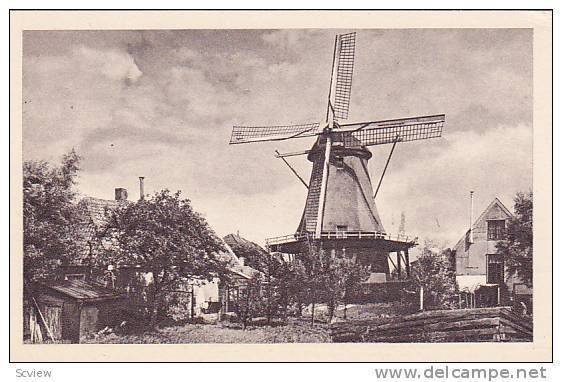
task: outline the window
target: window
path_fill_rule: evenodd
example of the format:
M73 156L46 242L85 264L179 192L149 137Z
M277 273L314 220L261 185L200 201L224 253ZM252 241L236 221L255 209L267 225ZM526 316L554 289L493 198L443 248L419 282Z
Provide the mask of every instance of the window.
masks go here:
M494 254L487 254L487 284L502 284L504 281L504 260L502 255Z
M487 223L488 223L488 227L487 236L488 240L503 240L505 236L505 220L488 220Z
M348 227L347 225L336 225L336 237L341 238L343 238Z
M343 157L339 156L336 156L334 162L335 167L339 169L342 169L344 166L344 161Z

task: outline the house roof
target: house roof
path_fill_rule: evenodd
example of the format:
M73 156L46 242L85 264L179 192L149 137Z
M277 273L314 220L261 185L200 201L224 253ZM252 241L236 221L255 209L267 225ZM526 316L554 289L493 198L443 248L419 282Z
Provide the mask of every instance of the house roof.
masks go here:
M72 279L74 280L67 280L43 283L39 284L42 286L60 293L77 300L84 301L100 301L120 298L122 296L107 288L100 284L79 280Z
M106 212L117 209L120 206L125 205L132 202L124 200L123 201L109 200L91 197L83 197L79 203L79 204L83 209L85 213L87 221L85 223L84 231L90 234L89 238L93 237L97 229L103 226L107 221L107 216Z
M84 222L81 228L81 236L84 243L85 250L83 255L80 260L84 260L89 254L87 248L87 242L94 238L99 229L103 227L107 222L108 214L105 212L117 209L119 207L133 202L127 201L109 200L91 197L83 197L80 202L85 212L87 221ZM264 251L261 247L254 243L235 235L229 235L222 240L226 250L220 253L219 257L228 264L229 268L232 272L245 278L249 279L260 272L253 268L246 265L243 265L236 253L232 250L231 245L254 245L254 249ZM105 244L110 246L110 243Z
M475 221L470 229L465 232L458 241L453 248L457 248L464 243L466 236L470 230L479 225L485 217L491 210L494 206L498 206L510 219L514 216L501 201L496 197L492 201L487 207L480 215Z
M473 227L479 225L480 223L483 219L490 211L493 207L497 205L503 212L511 218L513 217L513 215L501 201L496 197L481 214L478 218L473 225Z
M82 256L78 259L79 263L89 256L89 248L88 243L92 241L95 236L107 221L108 216L105 212L117 209L120 206L131 202L126 200L122 201L101 199L92 197L83 197L78 204L81 209L84 213L84 218L79 228L77 241L82 242L84 249Z
M232 267L230 269L231 272L247 279L250 279L255 276L261 274L261 272L249 266L239 264Z
M238 256L246 256L245 252L254 251L252 252L259 253L264 255L268 254L266 250L257 244L244 238L237 234L227 234L222 240L229 245Z
M244 264L239 258L250 258L253 256L269 256L269 253L259 245L236 234L228 234L223 239L225 246L235 261L232 261L230 271L247 279L249 279L261 273L261 272L250 266Z
M225 236L225 239L223 239L223 243L227 251L221 253L220 256L228 263L230 271L244 278L249 279L256 275L261 273L261 272L251 267L246 265L242 265L241 261L232 249L228 243Z

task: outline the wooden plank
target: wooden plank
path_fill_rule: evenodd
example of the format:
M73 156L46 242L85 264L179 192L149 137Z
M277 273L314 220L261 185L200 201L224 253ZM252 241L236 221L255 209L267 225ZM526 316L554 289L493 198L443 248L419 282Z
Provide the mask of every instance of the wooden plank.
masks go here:
M482 329L474 329L444 332L406 334L395 336L365 336L364 338L365 342L433 342L437 341L442 342L464 342L469 339L480 341L490 341L495 334L499 334L497 328L486 328ZM458 341L460 340L466 340L464 341Z
M396 322L386 323L381 324L377 319L372 320L351 321L336 323L332 325L332 327L335 333L342 331L348 331L361 326L365 326L371 328L371 330L399 330L416 326L423 326L434 323L447 322L492 317L498 317L498 315L493 315L489 312L477 310L476 311L468 310L462 310L454 314L442 315L437 315L433 317L423 317L417 320L406 320L397 318Z
M420 319L427 318L448 317L452 318L461 317L465 315L474 314L499 314L501 307L494 307L490 308L479 308L465 309L445 310L441 310L427 311L400 316L392 317L384 319L378 319L379 324L388 323L393 323L411 321L416 321Z
M533 328L533 325L532 318L528 317L524 317L514 313L514 312L506 309L501 311L501 317L503 317L507 319L512 322L513 322L522 327L524 327L528 330L532 332Z
M472 329L492 327L499 331L499 318L497 317L493 318L487 317L486 318L482 318L470 320L444 322L440 322L419 326L415 326L404 328L401 330L404 334L413 333L452 331L462 329ZM401 332L394 329L379 330L376 328L369 328L368 333L378 335L391 335L397 332Z
M531 338L533 337L533 332L528 330L528 329L517 324L512 321L506 319L502 317L500 317L500 323L503 329L507 331L507 329L504 329L508 327L517 332L519 332L523 335L527 336Z
M354 320L336 323L331 326L331 334L337 343L347 338L357 341L359 336L366 340L372 340L376 342L407 340L418 341L432 341L438 339L448 341L452 338L465 338L472 335L476 341L490 341L492 335L503 333L511 340L532 340L532 322L526 318L515 314L507 307L495 307L445 311L431 311L384 319ZM477 336L488 336L481 339ZM397 332L402 334L396 335Z
M483 318L487 318L498 317L497 315L492 315L488 312L474 312L466 311L461 314L455 315L450 315L433 317L425 318L415 321L399 321L394 323L380 324L372 324L368 326L375 330L396 330L404 328L408 328L414 326L423 326L436 323L449 322L455 322L461 320L467 320Z

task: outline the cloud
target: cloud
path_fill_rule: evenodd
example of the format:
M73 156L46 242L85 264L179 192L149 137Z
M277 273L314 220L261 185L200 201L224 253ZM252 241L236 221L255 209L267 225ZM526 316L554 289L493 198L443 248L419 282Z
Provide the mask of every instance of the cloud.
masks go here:
M277 30L265 34L261 37L265 42L278 48L285 50L290 50L297 49L302 46L307 36L300 30Z
M133 59L129 54L115 50L104 50L102 51L82 46L78 50L75 54L78 56L77 59L82 64L88 62L88 69L100 73L113 80L126 80L135 83L143 73L138 68Z
M306 199L306 190L273 154L274 150L293 151L310 148L312 140L228 146L232 125L284 124L322 121L325 116L335 30L225 31L218 30L168 31L110 31L86 32L29 31L24 34L24 113L23 117L24 157L54 160L74 146L84 157L79 190L93 196L112 198L114 186L138 190L137 176L145 176L148 193L164 188L181 189L206 216L221 235L238 229L253 240L294 232ZM388 232L392 232L392 220L398 223L401 210L406 212L407 231L426 237L435 236L454 241L465 225L467 191L474 189L480 211L497 194L508 206L515 191L531 185L532 59L532 35L526 30L363 30L358 33L356 63L349 120L374 120L445 112L448 118L443 139L398 145L376 201ZM376 185L390 146L374 147L369 169ZM305 179L310 175L310 163L303 157L290 158L290 162Z
M532 183L532 164L529 159L532 155L532 129L524 124L512 127L504 126L491 127L482 134L475 131L456 132L444 135L441 140L423 141L427 149L419 151L415 159L409 154L407 145L397 146L397 154L403 157L409 157L405 165L398 169L391 165L385 179L377 202L385 227L389 231L397 229L401 211L405 212L407 221L406 230L425 239L435 239L453 245L468 227L469 217L469 191L475 191L475 215L481 213L495 197L499 197L509 208L513 205L512 201L517 191L527 191ZM395 225L390 224L394 219Z

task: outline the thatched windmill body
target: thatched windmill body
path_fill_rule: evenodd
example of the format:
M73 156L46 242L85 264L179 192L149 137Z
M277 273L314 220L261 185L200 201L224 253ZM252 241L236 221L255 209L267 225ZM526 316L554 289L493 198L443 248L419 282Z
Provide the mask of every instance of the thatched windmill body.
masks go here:
M267 244L271 250L296 254L304 252L312 241L326 250L352 256L371 265L372 272L386 275L390 273L388 258L400 277L404 266L406 275L410 275L408 249L416 244L416 240L403 235L395 236L386 233L376 208L375 198L396 143L441 137L445 118L444 114L418 117L344 124L340 122L348 117L355 52L355 32L336 36L326 119L324 123L272 126L237 126L233 128L230 144L274 141L310 137L317 137L316 141L310 150L282 154L276 151L276 156L282 159L298 177L285 158L304 154L313 165L309 183L299 178L309 190L300 223L295 234L268 239ZM367 164L372 155L367 147L392 143L392 148L375 193L370 178ZM396 252L396 262L390 255Z

